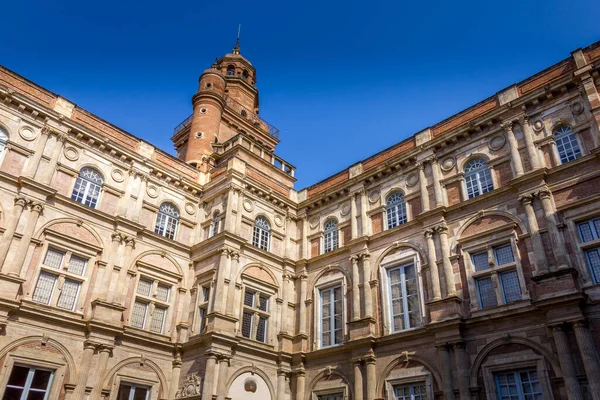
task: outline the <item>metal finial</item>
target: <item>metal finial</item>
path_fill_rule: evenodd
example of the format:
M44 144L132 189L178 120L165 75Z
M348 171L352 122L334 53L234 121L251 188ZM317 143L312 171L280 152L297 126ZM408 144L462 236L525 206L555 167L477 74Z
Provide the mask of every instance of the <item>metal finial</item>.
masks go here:
M240 54L240 49L239 45L241 28L241 24L238 25L238 30L236 42L235 46L233 50L233 54Z

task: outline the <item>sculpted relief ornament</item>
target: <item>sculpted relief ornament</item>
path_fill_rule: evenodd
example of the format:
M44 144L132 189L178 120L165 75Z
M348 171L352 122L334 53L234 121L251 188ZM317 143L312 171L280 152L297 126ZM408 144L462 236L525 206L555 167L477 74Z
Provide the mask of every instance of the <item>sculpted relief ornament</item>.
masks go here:
M197 396L201 396L201 379L195 374L188 375L184 382L183 382L181 387L176 393L175 398L184 398Z

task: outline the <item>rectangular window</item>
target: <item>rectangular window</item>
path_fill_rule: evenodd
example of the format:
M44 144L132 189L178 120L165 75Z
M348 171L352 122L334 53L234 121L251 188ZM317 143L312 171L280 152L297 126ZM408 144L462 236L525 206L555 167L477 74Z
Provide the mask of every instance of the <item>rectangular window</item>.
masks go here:
M509 244L500 246L494 248L494 253L496 261L496 265L503 265L511 263L515 261L513 255L512 246Z
M65 252L49 248L46 253L43 264L49 267L57 269L60 269L64 260Z
M124 382L120 384L118 393L117 400L148 400L149 398L150 388L145 386L144 386Z
M518 277L516 269L511 271L505 272L499 274L502 289L503 299L504 303L508 303L520 300L521 298L521 291Z
M255 291L247 288L244 293L244 309L242 315L241 332L244 337L267 343L267 327L269 315L269 295Z
M344 400L343 393L332 393L334 394L318 395L317 398L319 400Z
M487 277L485 278L477 279L476 282L479 299L481 308L493 307L498 305L497 300L496 294L493 282L491 277Z
M156 333L162 333L165 319L167 313L167 309L162 307L154 307L152 314L149 330Z
M600 239L600 218L590 220L577 224L581 244L582 243L586 243ZM598 247L586 248L584 251L585 257L594 283L600 283L600 246Z
M208 305L210 296L210 287L209 285L201 287L201 296L199 304L199 333L205 332L206 327L206 318L208 309Z
M575 134L571 131L570 133L558 136L555 139L556 147L559 154L560 158L562 164L572 161L582 156L581 150L577 141Z
M83 276L87 265L87 259L72 255L70 258L68 265L68 272L78 275Z
M57 279L57 276L45 272L41 272L38 278L34 292L32 298L33 301L45 304L50 304L50 303Z
M491 268L490 267L488 260L488 252L487 251L474 254L471 257L472 262L475 269L475 271L479 271L487 269Z
M133 306L130 321L131 326L139 329L143 329L145 325L148 304L143 302L136 301Z
M497 389L498 399L503 400L542 400L543 398L542 390L536 369L529 369L531 370L512 371L495 374L495 378Z
M143 296L150 297L151 295L152 290L153 282L145 279L140 279L138 283L138 285L136 293Z
M387 270L388 271L390 306L393 331L395 332L419 326L421 322L417 278L414 264L407 265Z
M343 339L343 306L342 287L340 286L320 290L321 310L321 347L326 347L342 343Z
M36 368L17 365L14 365L8 380L3 398L5 400L46 400L51 386L54 372L50 370Z
M396 385L393 386L395 400L427 400L427 395L426 386L424 382L422 383L415 383Z
M161 301L166 302L169 300L170 288L171 287L162 284L158 284L157 289L156 298Z
M82 283L69 279L65 279L62 286L58 300L56 306L60 308L66 309L72 311L75 307L81 284Z

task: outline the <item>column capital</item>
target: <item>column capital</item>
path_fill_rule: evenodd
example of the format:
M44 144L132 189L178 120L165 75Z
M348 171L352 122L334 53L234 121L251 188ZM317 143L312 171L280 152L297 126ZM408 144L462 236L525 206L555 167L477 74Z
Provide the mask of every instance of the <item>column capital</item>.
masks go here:
M369 260L371 256L371 254L367 251L366 251L359 253L358 256L361 260Z
M15 197L14 202L15 206L17 206L25 208L28 204L29 203L27 199L23 196L19 195Z
M524 194L520 196L519 195L519 200L524 206L531 205L533 202L534 195L530 193L528 194Z
M211 350L205 352L205 357L208 359L218 360L217 359L219 355L219 354Z
M436 233L436 229L435 228L432 228L424 230L423 235L424 235L426 239L432 239L435 233Z
M108 353L108 356L111 357L113 356L113 352L114 346L113 346L101 344L97 346L97 351L100 353Z
M30 207L32 212L37 212L35 213L41 214L42 213L44 209L44 205L43 203L31 201L29 204Z
M425 165L425 160L420 160L422 161L417 161L415 164L415 165L420 171L424 171L425 166L424 163Z
M530 116L527 114L523 114L525 115L520 116L518 120L521 125L529 125L530 120Z
M511 120L506 120L500 123L500 127L506 132L508 133L512 133L513 132L513 128L514 122Z
M115 232L111 234L111 238L113 242L118 242L120 245L125 239L125 235L122 235L124 234L117 232Z
M232 356L228 354L224 354L222 353L217 356L219 357L217 357L220 363L224 363L226 362L229 366Z
M136 241L135 237L131 236L128 236L124 238L124 239L126 246L133 248L135 248Z
M89 349L96 351L96 350L99 346L99 344L88 340L86 340L85 342L84 340L83 346L84 350L91 350Z
M350 255L349 260L350 260L352 264L357 264L359 260L360 256L360 254L356 254L351 256Z
M552 195L552 192L547 188L545 188L538 191L537 190L536 196L540 198L542 200L546 199L550 199Z
M444 223L439 225L434 228L437 233L441 235L447 235L448 233L448 228L446 224Z

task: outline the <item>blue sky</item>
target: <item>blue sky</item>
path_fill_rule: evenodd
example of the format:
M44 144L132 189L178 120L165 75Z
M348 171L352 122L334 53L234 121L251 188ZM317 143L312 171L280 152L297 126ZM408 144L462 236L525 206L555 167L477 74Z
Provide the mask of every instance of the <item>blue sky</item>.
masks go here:
M297 166L297 189L304 188L423 129L569 56L571 51L600 40L600 2L591 0L573 1L519 1L487 2L313 1L294 2L280 1L181 1L167 2L150 0L145 2L17 1L3 3L3 38L0 42L0 64L61 95L118 126L172 153L171 130L192 111L190 100L197 87L197 78L213 61L233 48L238 23L242 24L241 50L256 68L261 105L261 116L281 130L277 154Z

